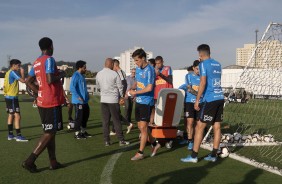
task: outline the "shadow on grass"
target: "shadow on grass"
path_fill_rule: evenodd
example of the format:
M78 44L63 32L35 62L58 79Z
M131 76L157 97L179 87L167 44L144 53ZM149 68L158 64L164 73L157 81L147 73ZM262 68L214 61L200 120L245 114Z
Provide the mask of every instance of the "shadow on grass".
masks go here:
M245 175L245 177L243 181L238 183L239 184L247 184L245 183L250 184L256 184L256 183L255 179L264 172L262 171L264 170L259 169L255 169L253 170L252 170Z
M201 180L203 179L210 173L209 170L216 166L220 164L224 161L223 159L219 159L216 163L210 162L208 163L203 166L195 167L177 170L171 172L163 173L159 175L149 178L146 184L151 184L160 183L164 184L179 183L188 183L190 184L199 183L203 182ZM250 184L254 184L256 183L255 179L261 175L263 171L259 169L254 169L249 172L245 175L244 180L238 183L239 184L246 184L244 183ZM227 179L227 181L222 181L222 183L226 183L231 179ZM215 183L215 181L210 181L211 183ZM202 158L198 160L200 161L204 158Z
M164 184L179 183L191 183L189 184L196 183L201 183L201 180L207 176L209 172L209 168L210 169L220 164L223 160L220 159L216 162L210 162L203 166L189 168L177 170L171 172L163 173L159 175L149 178L149 180L145 183L147 184L151 184L160 183ZM189 164L194 164L192 163L186 163Z

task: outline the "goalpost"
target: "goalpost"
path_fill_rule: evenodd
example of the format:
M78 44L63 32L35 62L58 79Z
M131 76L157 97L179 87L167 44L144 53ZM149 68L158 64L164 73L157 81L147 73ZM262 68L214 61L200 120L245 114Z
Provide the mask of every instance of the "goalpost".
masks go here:
M282 176L282 24L276 23L270 23L266 29L261 39L254 49L245 67L232 91L226 98L226 105L224 109L224 120L221 127L225 127L222 131L222 141L221 145L231 147L231 152L230 157L266 170ZM213 131L209 131L205 137L203 142L202 147L208 149L212 148L212 140L205 142Z

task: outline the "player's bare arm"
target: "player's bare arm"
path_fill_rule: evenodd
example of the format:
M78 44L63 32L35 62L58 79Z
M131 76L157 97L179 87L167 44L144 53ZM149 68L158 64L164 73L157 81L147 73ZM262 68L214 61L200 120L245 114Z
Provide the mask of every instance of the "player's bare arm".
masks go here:
M58 76L56 76L52 73L50 73L46 74L47 78L47 80L48 84L55 83L59 81L60 81L60 79L66 76L65 72L63 71L61 71Z
M31 76L28 76L26 80L26 84L33 92L38 93L38 87L39 86L35 85L36 77L34 76L35 77Z
M145 88L137 91L132 90L131 89L129 93L132 95L141 94L149 92L153 90L153 84L148 84Z
M195 110L199 111L200 110L199 106L199 102L202 95L206 86L206 76L201 76L200 81L200 83L198 93L196 99L196 101L194 105Z
M194 90L189 84L187 87L188 88L188 92L196 96L197 96L198 92L199 91Z
M159 73L159 76L164 79L164 80L170 84L174 83L173 82L173 80L172 75L166 76L161 73Z

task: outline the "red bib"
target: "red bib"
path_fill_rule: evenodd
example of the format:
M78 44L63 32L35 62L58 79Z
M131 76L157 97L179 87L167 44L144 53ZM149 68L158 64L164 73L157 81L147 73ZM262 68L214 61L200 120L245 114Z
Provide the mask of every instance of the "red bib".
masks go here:
M55 107L63 104L65 99L63 93L63 87L61 81L59 81L55 83L49 84L47 83L47 79L45 67L45 64L46 60L51 56L43 55L34 62L33 66L37 82L38 82L39 88L37 100L37 105L40 107L48 108L53 107ZM54 75L57 76L59 75L59 72L55 63L55 70Z

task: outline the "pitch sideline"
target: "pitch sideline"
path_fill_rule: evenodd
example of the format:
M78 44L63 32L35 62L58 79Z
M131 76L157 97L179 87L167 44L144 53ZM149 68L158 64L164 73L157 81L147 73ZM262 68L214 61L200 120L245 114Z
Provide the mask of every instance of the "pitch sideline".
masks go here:
M138 144L140 143L138 142L135 143L131 144L131 145L119 150L113 155L111 157L106 164L102 172L100 179L100 184L112 184L112 173L114 169L114 167L117 161L122 154L124 150L125 151L129 149Z

